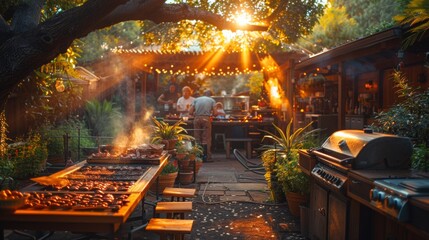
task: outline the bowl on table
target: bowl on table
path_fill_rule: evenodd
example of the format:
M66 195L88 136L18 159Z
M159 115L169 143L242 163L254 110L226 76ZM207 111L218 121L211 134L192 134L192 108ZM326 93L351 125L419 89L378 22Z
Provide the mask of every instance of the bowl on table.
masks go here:
M17 191L3 190L0 193L0 210L5 211L14 211L22 207L26 204L26 200L29 196L25 194Z

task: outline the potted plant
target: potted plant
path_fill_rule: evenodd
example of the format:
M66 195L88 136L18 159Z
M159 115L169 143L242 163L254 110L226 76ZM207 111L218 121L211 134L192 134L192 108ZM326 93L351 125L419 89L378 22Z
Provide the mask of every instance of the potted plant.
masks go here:
M194 140L194 138L188 134L185 128L182 126L187 124L181 119L172 125L168 123L159 120L155 118L152 118L154 125L154 131L151 139L152 143L161 143L165 144L165 149L170 150L174 149L176 143L180 140Z
M187 171L180 171L179 174L179 182L184 185L187 185L192 183L193 181L194 175L194 171L189 171L189 170Z
M167 187L173 187L178 174L178 168L172 163L170 162L166 164L166 165L163 169L158 178L158 191L161 192ZM156 191L156 183L155 183L151 185L150 190L154 192Z
M180 161L181 160L185 159L188 155L189 154L189 150L187 149L186 145L185 145L180 142L179 143L175 145L177 146L175 154L175 158Z
M192 146L192 147L189 152L189 156L190 160L194 160L198 157L201 157L203 154L203 150L202 146L196 143Z
M266 170L266 174L265 177L271 190L272 199L277 202L285 201L284 193L293 192L304 193L309 187L304 184L308 183L307 176L301 172L298 166L298 162L297 150L303 148L305 141L307 140L316 133L320 131L318 128L310 131L305 131L312 125L312 121L304 127L298 129L294 132L291 131L293 121L291 120L284 131L279 127L274 124L273 125L276 132L274 133L266 131L262 141L271 140L272 144L263 146L264 150L262 156L263 164Z

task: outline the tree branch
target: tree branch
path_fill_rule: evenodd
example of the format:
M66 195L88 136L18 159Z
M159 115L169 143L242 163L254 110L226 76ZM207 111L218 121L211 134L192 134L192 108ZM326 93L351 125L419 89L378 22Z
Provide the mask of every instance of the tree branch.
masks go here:
M165 4L155 12L146 17L150 20L154 21L155 23L166 22L177 22L181 20L201 20L205 22L213 25L220 29L233 31L237 30L260 31L266 31L268 28L268 26L254 25L250 24L246 25L239 25L233 22L226 21L224 17L214 13L198 8L191 7L186 4Z
M26 0L21 2L17 7L14 13L11 26L13 31L19 34L20 33L36 28L40 21L41 11L46 0Z
M53 59L60 53L64 52L74 39L93 30L97 20L103 18L117 7L128 0L122 0L108 1L102 0L89 0L83 5L60 13L42 23L37 28L13 36L0 45L0 84L2 87L0 91L1 108L6 100L9 93L17 84L34 70Z
M26 0L27 6L22 8L20 14L15 13L14 17L22 17L23 12L29 12L31 16L23 20L14 20L14 29L20 32L11 36L0 35L0 87L0 109L4 106L8 95L17 84L34 70L54 59L59 54L65 52L74 39L80 38L97 29L103 28L123 21L134 20L151 20L157 23L162 22L177 22L184 19L195 20L201 20L222 29L264 31L268 27L254 25L240 26L225 20L222 16L197 8L190 7L185 4L165 4L165 0L89 0L82 5L59 13L34 27L36 17L36 10L44 0L37 0L32 5L30 0ZM0 29L6 32L7 22L0 18ZM21 30L22 26L27 30Z
M97 28L100 29L122 21L135 20L150 20L156 23L167 22L177 22L183 20L200 20L213 25L220 29L235 30L262 31L266 31L268 28L267 26L253 25L238 25L232 22L226 21L224 17L219 15L199 8L191 7L186 4L161 4L162 1L151 0L147 5L145 4L136 5L131 2L125 5L120 7L107 16L103 20L98 23Z

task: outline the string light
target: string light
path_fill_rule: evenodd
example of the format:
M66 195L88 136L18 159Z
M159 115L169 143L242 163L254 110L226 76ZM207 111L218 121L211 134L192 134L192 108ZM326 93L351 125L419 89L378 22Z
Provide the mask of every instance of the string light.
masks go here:
M266 66L261 65L258 69L258 64L252 63L250 70L249 67L240 69L239 67L235 66L225 66L227 71L225 71L221 68L216 69L215 65L211 67L209 71L206 66L201 72L196 67L192 73L190 70L191 66L187 65L182 67L180 66L175 66L173 63L166 68L156 68L154 63L150 60L147 60L151 62L141 63L145 68L149 68L152 72L155 68L156 73L168 73L176 75L181 75L188 74L194 75L202 73L206 75L217 76L237 75L253 73L258 73L266 71L271 72L277 71L279 69L278 66ZM168 50L164 51L160 50L152 50L130 49L123 49L122 47L118 47L110 50L111 52L117 54L143 54L141 55L158 54L160 55L165 54L176 54L197 55L201 55L206 54L206 52L196 51L182 52L184 51ZM239 51L229 51L229 53L234 53Z

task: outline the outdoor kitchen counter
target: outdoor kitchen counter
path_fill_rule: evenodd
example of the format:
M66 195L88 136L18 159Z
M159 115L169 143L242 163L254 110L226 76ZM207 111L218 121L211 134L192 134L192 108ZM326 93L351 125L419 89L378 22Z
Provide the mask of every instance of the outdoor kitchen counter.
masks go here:
M83 211L61 210L55 210L45 209L41 210L25 209L19 209L11 213L4 213L0 214L0 239L4 239L4 229L24 229L54 231L65 231L89 233L107 233L113 237L120 233L121 225L126 222L129 217L146 194L150 186L155 180L162 170L168 161L169 156L164 156L159 165L152 165L146 172L133 186L127 193L129 196L129 203L121 207L118 212L104 211ZM87 164L85 160L70 167L52 175L53 177L63 175ZM26 188L25 191L37 190L36 185L34 184Z
M241 131L242 137L247 135L252 129L262 129L266 130L272 127L272 123L275 121L262 121L250 120L246 121L235 119L213 119L212 124L212 137L217 133L225 133L227 137L236 137L232 135L236 132ZM199 130L193 128L193 119L190 119L184 122L187 124L184 126L192 135L193 131ZM172 124L176 123L180 119L164 119L163 121L167 123ZM237 128L241 128L240 130Z
M375 225L378 227L359 226L363 223L361 221L351 223L350 236L361 236L363 232L369 232L369 229L375 229L378 231L372 230L381 236L391 234L395 231L399 231L407 232L409 239L429 239L429 196L420 196L409 198L409 203L410 215L408 220L403 222L389 215L384 211L380 210L379 206L373 204L370 197L371 191L375 186L375 181L385 179L428 179L426 175L420 173L412 170L351 170L348 175L349 179L347 194L352 200L353 209L361 209L353 212L355 216L359 216L364 210L358 205L361 204L374 213L368 213L371 217L371 225ZM384 230L384 226L391 226L388 230Z

